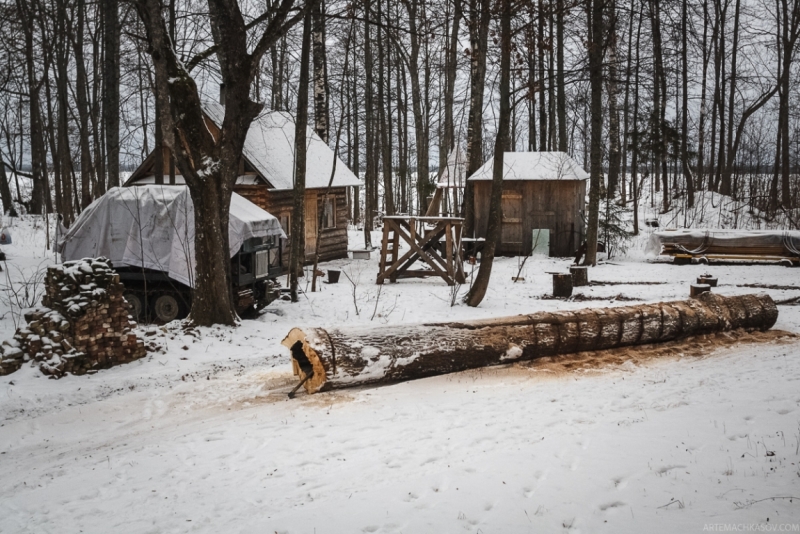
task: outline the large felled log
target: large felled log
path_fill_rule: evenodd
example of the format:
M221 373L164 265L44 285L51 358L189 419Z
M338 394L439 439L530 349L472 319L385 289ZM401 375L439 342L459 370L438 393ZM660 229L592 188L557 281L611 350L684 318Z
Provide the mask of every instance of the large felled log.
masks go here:
M767 294L727 297L704 292L700 297L683 301L574 311L540 312L528 315L455 323L404 325L376 328L355 327L332 330L294 328L282 342L290 348L294 368L308 393L365 384L409 380L487 366L575 352L670 341L690 336L732 330L737 328L767 330L775 324L779 310Z

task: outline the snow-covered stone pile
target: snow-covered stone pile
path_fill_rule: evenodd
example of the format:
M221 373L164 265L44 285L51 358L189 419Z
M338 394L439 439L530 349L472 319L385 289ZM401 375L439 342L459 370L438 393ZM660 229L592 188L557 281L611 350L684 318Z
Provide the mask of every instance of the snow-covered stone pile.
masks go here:
M123 296L124 289L108 258L74 260L49 268L45 280L45 295L42 300L43 306L24 313L28 325L18 329L12 340L2 342L0 358L0 374L8 374L17 370L27 361L35 360L42 372L53 377L61 377L66 373L83 374L136 360L146 354L143 343L132 330L136 325L128 314L129 306Z

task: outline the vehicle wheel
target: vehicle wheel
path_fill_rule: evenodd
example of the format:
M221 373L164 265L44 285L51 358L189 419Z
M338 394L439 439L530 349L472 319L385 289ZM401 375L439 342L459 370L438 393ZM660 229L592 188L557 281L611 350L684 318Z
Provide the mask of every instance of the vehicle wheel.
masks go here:
M180 314L181 308L179 302L173 295L167 294L162 294L157 297L154 303L153 309L156 319L162 322L169 322L178 318Z
M125 293L123 296L128 303L131 307L130 312L134 319L135 320L139 321L142 317L143 304L140 296L134 293Z

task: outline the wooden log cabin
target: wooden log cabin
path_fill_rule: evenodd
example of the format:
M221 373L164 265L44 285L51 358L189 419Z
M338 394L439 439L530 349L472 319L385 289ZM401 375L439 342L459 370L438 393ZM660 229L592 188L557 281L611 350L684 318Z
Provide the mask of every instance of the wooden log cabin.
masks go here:
M584 240L585 230L581 214L585 210L586 180L589 176L573 159L563 152L505 152L504 157L501 239L496 248L497 255L527 255L532 251L534 230L549 229L549 255L556 257L571 257ZM485 237L487 231L493 171L493 158L467 179L474 182L475 237Z
M293 117L286 112L266 111L252 122L244 147L239 176L233 190L279 219L288 239L283 242L283 251L289 251L293 207L295 123ZM305 203L305 247L306 261L312 262L317 240L320 240L320 261L347 257L348 243L347 229L348 219L346 193L347 188L363 185L338 157L329 196L325 199L335 154L312 129L307 127L308 146ZM123 185L132 186L156 183L155 170L158 155L154 149ZM224 116L224 107L216 102L203 102L207 125L212 134L218 136ZM168 148L162 148L163 183L175 185L184 184L183 179L175 166ZM283 253L284 266L288 265L288 253Z

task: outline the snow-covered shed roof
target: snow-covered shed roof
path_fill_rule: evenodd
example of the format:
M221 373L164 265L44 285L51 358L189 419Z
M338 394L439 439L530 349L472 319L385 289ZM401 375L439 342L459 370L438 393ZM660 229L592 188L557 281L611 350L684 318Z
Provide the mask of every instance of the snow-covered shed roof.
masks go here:
M504 167L503 180L586 180L590 176L569 155L563 152L505 152L503 156L503 163ZM469 178L469 180L492 180L493 170L493 158L491 158Z
M259 176L265 179L270 190L292 190L294 182L294 149L295 121L289 113L277 111L265 111L253 121L247 135L243 149L244 159L260 176L246 175L238 177L237 183L246 185L263 183ZM311 128L307 127L307 160L306 189L326 188L329 184L334 158L334 152ZM338 157L332 187L360 186L364 185ZM203 109L208 119L220 129L224 118L225 110L221 104L211 101L203 101ZM139 177L137 171L126 185L151 183L153 177ZM176 176L176 183L183 183L183 179Z

